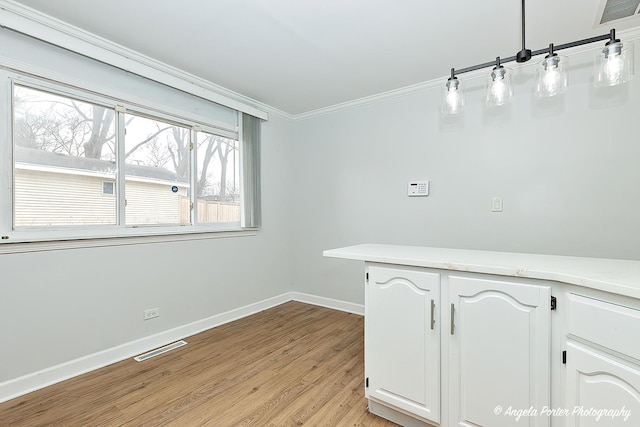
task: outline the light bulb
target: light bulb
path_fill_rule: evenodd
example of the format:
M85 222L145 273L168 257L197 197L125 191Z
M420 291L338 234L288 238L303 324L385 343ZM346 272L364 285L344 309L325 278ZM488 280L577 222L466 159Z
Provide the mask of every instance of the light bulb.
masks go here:
M604 73L607 80L611 83L616 83L620 79L622 71L624 67L624 62L620 54L616 53L617 54L610 54L606 59L604 67Z
M513 91L511 80L511 75L509 71L499 64L499 59L496 60L497 64L488 77L486 88L485 104L489 106L502 106L512 101Z
M460 95L457 88L453 88L448 90L446 97L446 102L448 106L450 112L453 114L457 113L461 106L460 103Z
M493 81L491 88L491 93L495 101L496 105L501 105L504 103L506 91L506 86L504 82L504 77L500 77Z
M450 114L452 115L460 113L464 108L464 94L462 82L457 79L452 72L452 77L448 79L446 83L443 87L441 102L443 114Z
M550 53L540 64L537 70L537 76L536 97L549 97L558 95L564 93L567 87L567 77L566 72L567 58L558 56L557 54Z
M552 93L556 92L559 85L561 81L561 74L557 68L549 69L544 73L543 82L544 87L547 92Z

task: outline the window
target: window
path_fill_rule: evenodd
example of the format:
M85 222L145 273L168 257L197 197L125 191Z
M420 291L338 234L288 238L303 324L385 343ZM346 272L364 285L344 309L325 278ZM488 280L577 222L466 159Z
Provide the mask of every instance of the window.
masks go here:
M247 159L241 164L241 152L248 143L239 141L240 113L235 128L221 127L219 121L212 125L134 104L128 106L121 100L113 100L101 95L49 82L6 73L12 82L12 120L13 198L9 200L11 221L0 220L6 226L1 235L19 241L24 235L26 240L57 238L111 237L129 235L189 233L241 229L241 220L255 202L242 206L243 194L242 176L246 180ZM257 167L249 176L255 176L259 171ZM260 224L252 222L251 228Z
M238 141L216 135L201 132L197 132L196 142L197 146L197 154L198 175L196 184L197 198L197 221L202 224L240 221L240 210L239 147Z
M153 119L125 113L126 130L125 143L125 168L126 172L125 195L126 225L173 224L191 224L190 182L191 170L191 133L190 129Z
M103 182L103 189L102 193L105 195L114 195L114 182Z
M105 178L115 180L116 169L115 156L115 135L114 110L97 105L21 86L15 84L13 97L14 115L14 227L73 226L81 225L116 224L116 199L101 198L101 186Z

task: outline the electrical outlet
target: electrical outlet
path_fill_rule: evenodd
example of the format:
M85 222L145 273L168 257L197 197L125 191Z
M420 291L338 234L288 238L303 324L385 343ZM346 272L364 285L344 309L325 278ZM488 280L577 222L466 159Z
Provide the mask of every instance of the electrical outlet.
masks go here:
M160 313L160 309L158 308L151 308L153 309L148 309L144 311L144 320L148 320L154 318L159 317Z

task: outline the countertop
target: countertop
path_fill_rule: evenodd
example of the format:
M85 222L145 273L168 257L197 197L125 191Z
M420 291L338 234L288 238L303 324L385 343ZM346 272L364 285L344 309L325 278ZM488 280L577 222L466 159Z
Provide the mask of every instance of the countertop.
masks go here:
M329 257L391 264L480 273L556 281L604 291L640 299L640 261L517 253L410 246L378 244L364 244L323 251L323 256Z

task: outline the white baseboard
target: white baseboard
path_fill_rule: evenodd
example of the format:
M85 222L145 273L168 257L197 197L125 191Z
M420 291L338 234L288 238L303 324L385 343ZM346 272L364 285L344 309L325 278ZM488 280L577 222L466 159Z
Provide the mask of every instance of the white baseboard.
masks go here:
M293 300L290 292L196 321L188 324L95 353L54 366L4 382L0 384L0 403L4 402L28 393L123 360L154 349L212 328L259 312Z
M364 305L352 303L334 299L298 292L290 292L291 299L297 301L329 308L351 313L360 315L364 315Z
M118 346L57 365L4 382L0 384L0 403L7 401L48 386L135 356L215 327L259 312L293 300L352 313L364 315L364 307L360 305L323 297L297 292L288 292L283 294L203 319L172 329Z

